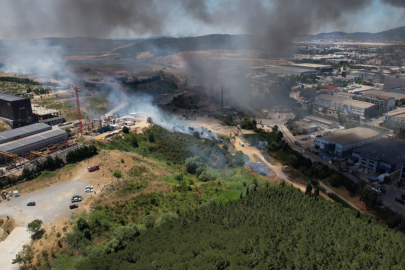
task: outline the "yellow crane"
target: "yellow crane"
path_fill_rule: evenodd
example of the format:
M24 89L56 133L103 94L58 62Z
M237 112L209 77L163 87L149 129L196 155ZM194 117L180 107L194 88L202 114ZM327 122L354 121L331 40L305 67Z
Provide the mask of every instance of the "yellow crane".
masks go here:
M43 154L39 152L35 151L30 151L30 160L34 159L33 158L33 156L40 157L46 157L46 154Z
M20 165L19 166L23 165L22 164L22 162L19 156L14 154L1 151L0 150L0 155L1 155L5 157L9 157L18 161ZM17 164L16 165L17 167Z

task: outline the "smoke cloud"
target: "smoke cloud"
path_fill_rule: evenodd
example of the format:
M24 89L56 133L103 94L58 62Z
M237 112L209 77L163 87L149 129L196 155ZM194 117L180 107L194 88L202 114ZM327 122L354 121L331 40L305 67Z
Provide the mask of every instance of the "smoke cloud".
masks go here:
M52 46L45 40L33 40L31 41L11 41L3 42L3 48L8 51L8 56L4 61L2 70L6 73L28 75L35 75L36 77L48 79L51 78L58 78L64 80L73 77L62 56L63 52L62 48L58 46Z
M99 38L153 35L198 35L202 30L213 29L218 32L229 32L259 35L264 38L263 49L268 50L285 51L297 35L305 34L315 31L324 26L344 26L348 15L355 14L372 4L375 0L345 0L335 1L313 0L226 0L216 1L194 0L96 0L71 0L67 1L57 0L21 0L17 1L3 1L0 5L0 38L35 38L48 36L71 37L83 36ZM382 0L382 3L404 8L405 2L401 0ZM351 24L356 21L351 19Z
M405 1L401 0L382 0L382 2L396 7L405 7Z
M136 113L144 116L144 117L151 117L154 123L170 131L184 133L192 136L194 132L198 132L200 138L204 138L214 140L219 140L219 136L202 127L192 126L189 125L185 122L168 114L153 104L153 97L149 95L137 93L132 95L128 94L120 87L115 87L108 96L109 106L112 108L128 100L131 102L120 112L127 116L132 113Z

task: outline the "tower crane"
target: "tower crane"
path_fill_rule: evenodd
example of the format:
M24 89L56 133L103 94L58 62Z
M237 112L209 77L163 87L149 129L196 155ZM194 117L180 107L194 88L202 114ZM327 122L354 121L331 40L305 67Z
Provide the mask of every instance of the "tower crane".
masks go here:
M80 105L79 96L80 88L76 87L72 85L62 81L62 83L68 86L74 90L75 92L77 105L78 115L79 123L80 133L83 134L83 127L81 118L81 114Z

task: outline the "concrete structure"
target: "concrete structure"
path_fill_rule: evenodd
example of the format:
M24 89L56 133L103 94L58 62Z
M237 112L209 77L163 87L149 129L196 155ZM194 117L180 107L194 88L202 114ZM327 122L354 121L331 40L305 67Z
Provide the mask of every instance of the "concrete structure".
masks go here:
M61 115L60 111L52 109L48 109L41 105L36 104L32 104L32 111L35 118L41 123L46 123L50 125L55 125L61 123L66 122L65 117Z
M377 173L391 173L395 171L400 169L405 163L405 140L386 139L382 139L375 142L370 143L357 148L353 149L351 158L356 160L356 162L360 163L360 167L367 169L372 172Z
M23 98L6 94L0 93L0 117L14 128L22 126L33 123L34 121L31 106L31 101L27 98Z
M377 109L386 112L388 112L395 108L396 100L395 98L389 96L384 94L386 92L379 91L375 91L376 92L382 92L380 93L373 93L374 91L361 92L363 93L360 95L355 95L352 99L370 103L375 104Z
M6 143L9 142L33 135L43 132L48 131L52 129L52 127L46 124L40 123L36 123L38 124L34 124L19 128L2 132L0 134L0 144Z
M10 153L17 155L21 155L25 153L29 153L31 151L36 151L40 149L44 148L50 145L59 143L66 142L68 138L68 134L61 130L57 129L53 130L29 137L7 143L0 145L0 151ZM0 155L0 161L4 161L5 156Z
M315 97L314 106L318 106L317 110L321 110L324 108L331 110L334 112L340 111L340 113L347 114L351 113L352 114L361 116L365 116L372 111L376 109L376 106L373 104L361 101L353 100L345 98L342 98L326 94L322 94Z
M333 96L335 96L339 98L353 99L354 96L356 96L356 94L345 92L334 92Z
M312 123L324 126L328 128L335 128L339 127L339 124L340 123L329 120L314 116L307 116L301 121L308 123Z
M394 129L397 125L401 124L405 124L405 108L398 108L395 110L390 112L385 115L386 125L390 128Z
M388 76L384 78L384 85L383 89L384 91L388 91L394 89L405 89L405 78L401 77L394 77Z
M395 106L399 106L401 104L399 103L404 104L405 102L405 93L395 92L391 92L375 90L368 90L370 91L365 91L361 93L364 96L380 96L387 97L391 99L395 99Z
M318 126L306 123L303 121L296 121L293 126L294 128L294 130L301 131L305 133L311 133L317 131L318 131L319 127Z
M315 138L315 147L324 151L325 152L339 157L348 155L352 149L356 148L363 145L376 141L382 138L382 134L374 130L360 127L350 129L346 130L338 131L330 135L324 136L326 137Z
M290 66L296 66L302 68L314 69L318 71L320 73L331 73L333 72L333 68L331 65L317 64L306 63L303 63L299 64L294 64Z
M285 65L287 66L280 66L266 65L266 72L269 73L279 74L296 75L305 75L318 74L319 72L317 69L313 68L305 68L297 66Z

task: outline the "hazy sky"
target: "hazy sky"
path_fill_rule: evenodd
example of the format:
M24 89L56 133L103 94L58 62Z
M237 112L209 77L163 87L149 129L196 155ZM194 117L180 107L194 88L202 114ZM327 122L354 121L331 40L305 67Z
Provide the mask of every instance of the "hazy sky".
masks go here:
M284 31L289 31L288 26L292 25L294 34L315 33L330 31L345 31L352 32L356 31L377 32L400 26L405 26L405 0L246 0L90 0L0 0L0 39L26 39L46 37L66 37L87 36L103 38L127 38L144 37L158 35L181 36L195 36L215 33L244 34L260 34L270 27L280 27ZM303 27L298 27L304 22Z

